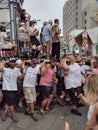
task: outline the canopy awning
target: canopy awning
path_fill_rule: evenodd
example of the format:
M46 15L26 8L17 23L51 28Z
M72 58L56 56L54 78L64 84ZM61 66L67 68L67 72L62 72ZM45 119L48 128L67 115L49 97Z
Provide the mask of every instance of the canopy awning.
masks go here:
M71 30L70 34L73 38L84 32L84 30L76 29L72 31Z
M95 28L89 29L88 28L87 32L92 41L93 44L94 42L94 44L98 43L98 27Z

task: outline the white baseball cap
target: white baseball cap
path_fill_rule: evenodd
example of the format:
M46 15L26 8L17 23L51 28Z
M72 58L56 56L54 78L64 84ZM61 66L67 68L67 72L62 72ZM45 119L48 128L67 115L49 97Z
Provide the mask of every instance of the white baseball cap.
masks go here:
M9 61L16 61L16 58L10 58Z
M16 59L16 64L18 64L18 65L22 64L22 62L19 58L17 61Z
M53 20L50 20L47 22L52 23L53 23Z

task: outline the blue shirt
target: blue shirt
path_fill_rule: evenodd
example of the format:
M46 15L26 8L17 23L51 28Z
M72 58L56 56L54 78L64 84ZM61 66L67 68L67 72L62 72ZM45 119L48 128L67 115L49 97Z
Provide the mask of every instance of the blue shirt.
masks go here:
M45 43L46 42L50 40L52 40L52 31L51 33L52 26L49 24L48 24L43 28L43 32L42 32Z

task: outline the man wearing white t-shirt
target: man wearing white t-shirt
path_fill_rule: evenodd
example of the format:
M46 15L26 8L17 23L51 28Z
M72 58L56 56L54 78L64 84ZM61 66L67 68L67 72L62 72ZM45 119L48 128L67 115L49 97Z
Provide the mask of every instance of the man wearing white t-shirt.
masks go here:
M67 69L67 72L64 72L64 80L67 92L68 92L71 98L73 106L72 104L72 108L71 113L75 114L76 115L81 115L81 113L77 110L77 106L79 106L79 102L78 95L80 90L82 78L80 66L76 63L75 64L75 59L72 55L70 56L69 57L70 62L69 69ZM81 106L83 105L82 103Z
M37 65L38 62L37 59L32 59L31 62L31 66L27 68L24 79L23 84L23 88L26 101L27 105L28 103L27 111L26 109L25 114L29 115L29 113L30 109L32 113L31 116L36 122L38 119L35 113L34 112L34 104L36 101L36 88L35 88L37 84L37 77L40 72L40 65Z
M0 118L4 121L6 121L6 117L8 110L10 110L12 115L11 117L14 122L18 122L18 119L15 113L14 108L14 106L18 101L19 96L18 98L18 92L17 81L18 77L22 78L23 76L18 68L15 67L16 63L15 63L16 61L13 57L12 60L11 58L9 62L8 65L9 63L9 68L5 68L4 65L6 63L2 63L0 66L0 71L2 72L3 78L3 85L2 89L4 94L6 106L7 106L4 112L3 114L2 112L2 117Z

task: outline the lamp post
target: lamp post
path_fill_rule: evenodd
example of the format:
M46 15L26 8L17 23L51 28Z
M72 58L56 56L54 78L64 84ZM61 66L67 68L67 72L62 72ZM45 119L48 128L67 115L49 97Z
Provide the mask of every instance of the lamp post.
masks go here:
M16 11L18 11L20 15L21 9L20 5L21 5L19 2L19 0L8 0L9 2L10 15L10 19L11 23L10 21L11 25L11 35L12 37L11 38L12 42L18 44L17 40L18 41L17 29L16 16L17 18L16 14L17 15Z
M16 40L16 15L14 5L15 4L14 0L9 0L9 4L10 14L10 19L11 23L10 21L11 25L10 23L11 31L11 39L13 43L17 43Z

